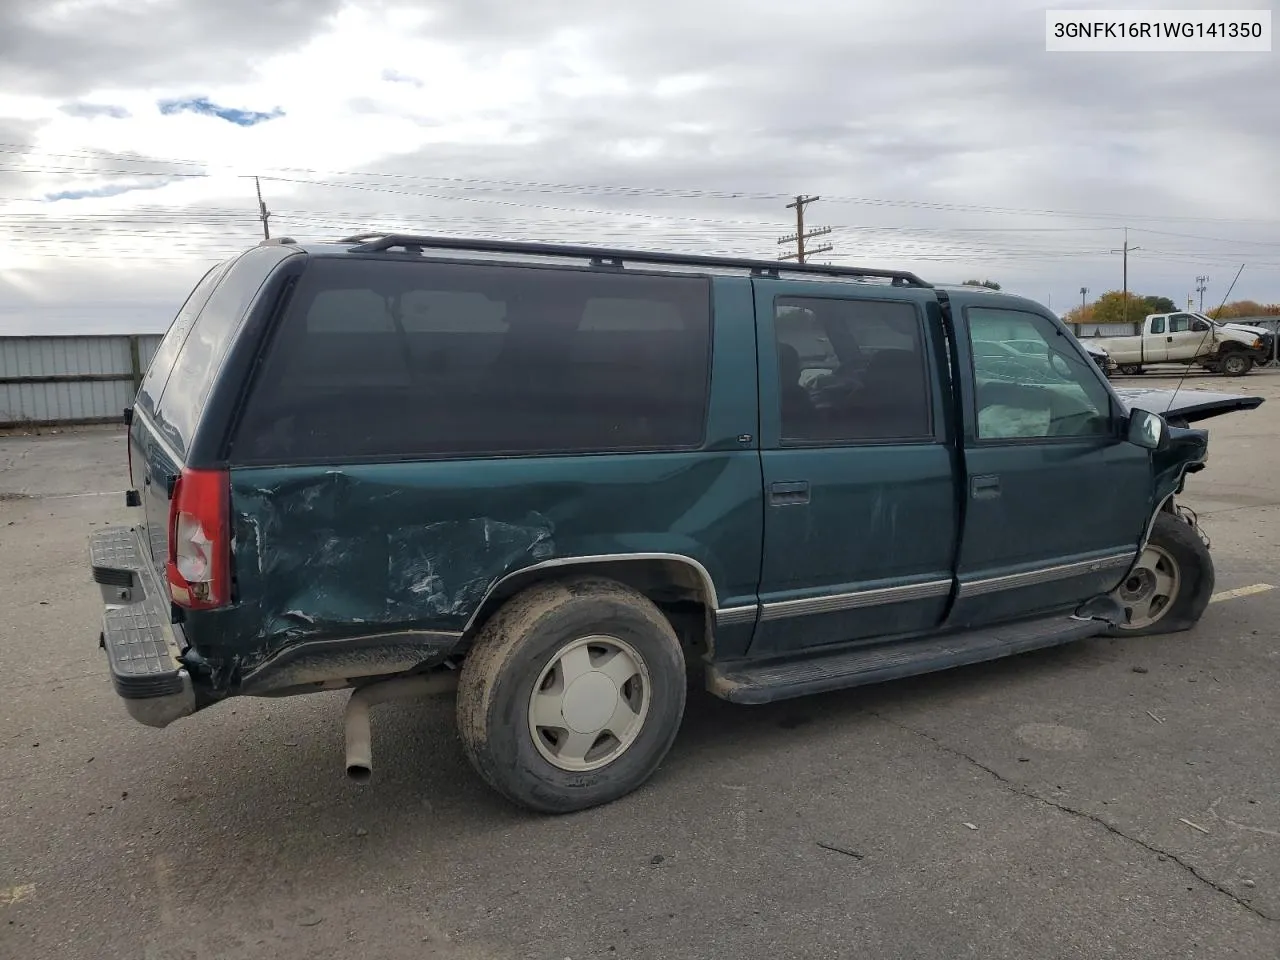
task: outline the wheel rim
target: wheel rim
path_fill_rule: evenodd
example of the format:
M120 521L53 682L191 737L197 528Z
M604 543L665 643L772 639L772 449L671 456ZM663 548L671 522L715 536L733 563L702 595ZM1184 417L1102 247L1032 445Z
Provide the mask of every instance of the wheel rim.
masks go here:
M595 770L614 762L632 745L644 725L650 705L651 689L646 663L633 646L616 637L595 635L577 639L561 647L551 658L534 685L529 704L529 729L536 749L547 762L560 769L575 772Z
M1245 367L1244 358L1232 356L1227 358L1224 362L1225 371L1231 374L1239 374Z
M1181 577L1178 563L1169 552L1156 545L1148 545L1135 566L1114 594L1125 610L1127 621L1123 626L1128 629L1140 629L1158 622L1171 608L1179 590Z

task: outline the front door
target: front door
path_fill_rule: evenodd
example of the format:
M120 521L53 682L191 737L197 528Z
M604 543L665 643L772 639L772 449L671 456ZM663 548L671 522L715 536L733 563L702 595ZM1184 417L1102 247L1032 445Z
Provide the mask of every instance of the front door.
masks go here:
M953 298L960 362L972 372L962 390L965 412L965 476L963 536L957 573L960 588L948 625L962 628L1016 618L1071 610L1082 601L1115 588L1136 556L1154 505L1151 454L1123 439L1121 406L1098 370L1060 324L1044 313L986 305L960 292ZM988 361L1003 340L1035 338L1045 344L1044 356L1026 356L1018 370Z
M942 388L947 368L939 309L932 290L834 282L755 280L761 413L761 440L765 511L760 618L750 653L758 657L843 641L923 633L939 626L952 589L958 526L956 454L948 438L946 411L952 409Z

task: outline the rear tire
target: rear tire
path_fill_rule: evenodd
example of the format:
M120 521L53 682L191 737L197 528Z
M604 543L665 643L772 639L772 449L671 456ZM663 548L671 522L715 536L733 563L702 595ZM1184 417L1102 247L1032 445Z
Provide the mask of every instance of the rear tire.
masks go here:
M671 623L649 599L618 582L598 577L581 577L532 587L509 600L485 625L463 664L458 691L457 723L465 753L484 781L511 801L538 812L561 814L609 803L635 790L649 779L669 751L682 721L687 689L684 654Z
M1110 630L1112 636L1144 636L1186 631L1194 627L1202 616L1212 594L1215 582L1215 572L1211 555L1196 529L1176 514L1162 511L1157 515L1150 539L1138 562L1112 596L1124 607L1129 621Z

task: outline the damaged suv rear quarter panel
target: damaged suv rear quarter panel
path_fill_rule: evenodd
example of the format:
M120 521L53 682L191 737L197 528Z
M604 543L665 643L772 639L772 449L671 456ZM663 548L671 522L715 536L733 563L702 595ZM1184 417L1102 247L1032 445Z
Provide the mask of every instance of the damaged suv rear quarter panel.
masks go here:
M712 571L718 582L749 592L752 570L730 559L755 557L757 526L746 514L754 509L759 470L748 453L581 456L570 470L562 457L496 462L397 463L232 470L233 563L237 597L234 607L192 620L193 639L224 681L235 682L283 652L311 642L419 632L457 640L490 589L508 574L553 558L632 553L676 553L691 557ZM324 671L292 675L293 682L317 682ZM424 644L422 657L443 656L443 648ZM347 645L343 657L358 655Z

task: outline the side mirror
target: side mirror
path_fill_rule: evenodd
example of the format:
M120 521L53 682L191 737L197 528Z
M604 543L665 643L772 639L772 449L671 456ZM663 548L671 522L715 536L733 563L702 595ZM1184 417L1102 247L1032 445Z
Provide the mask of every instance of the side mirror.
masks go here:
M1129 416L1127 430L1127 441L1145 449L1154 451L1160 449L1167 440L1168 433L1165 421L1159 415L1140 409L1134 409Z

